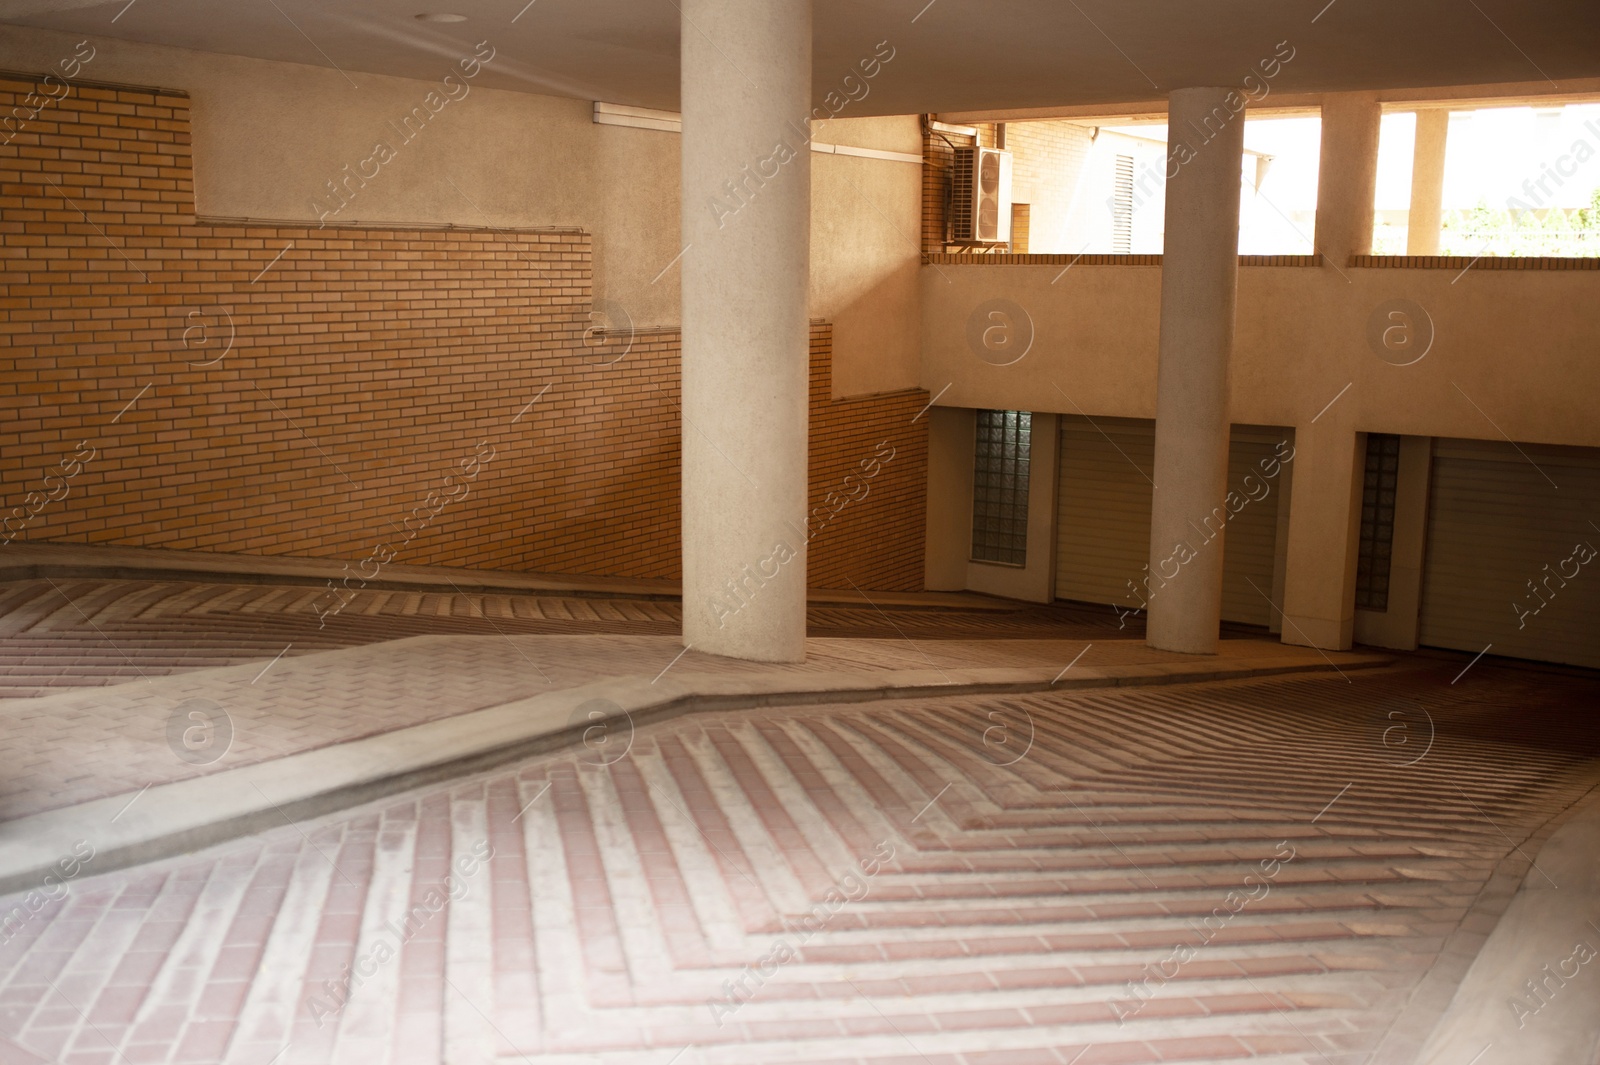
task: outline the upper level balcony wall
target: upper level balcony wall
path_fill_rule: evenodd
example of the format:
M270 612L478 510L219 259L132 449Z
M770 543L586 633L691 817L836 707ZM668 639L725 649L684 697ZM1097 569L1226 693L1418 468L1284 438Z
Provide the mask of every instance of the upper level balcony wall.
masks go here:
M1356 257L1351 264L1261 265L1248 258L1240 266L1230 417L1233 423L1306 426L1337 402L1338 420L1360 431L1600 446L1600 260L1433 259L1430 267L1401 265L1415 260ZM1108 257L1008 256L1009 263L975 261L973 256L926 255L922 269L923 349L922 384L941 406L1148 418L1155 414L1160 285L1159 257L1127 257L1147 265L1107 265ZM1031 346L1017 359L1031 323Z

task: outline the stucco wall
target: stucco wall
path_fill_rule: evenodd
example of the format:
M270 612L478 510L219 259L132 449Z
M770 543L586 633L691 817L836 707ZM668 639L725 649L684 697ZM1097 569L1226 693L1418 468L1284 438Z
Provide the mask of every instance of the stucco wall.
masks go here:
M813 158L812 277L812 314L835 321L835 396L847 396L915 386L920 367L920 253L915 243L920 205L920 166L841 155L818 154ZM915 134L915 119L862 121L906 123Z
M1090 224L1110 232L1109 213L1103 204L1104 192L1097 201L1093 195L1104 181L1093 181L1087 173L1093 148L1091 127L1064 122L1026 122L1007 124L1006 145L1013 155L1012 200L1031 205L1028 251L1036 253L1075 253L1084 249L1090 236Z
M1325 417L1360 431L1492 439L1600 447L1600 425L1592 401L1600 391L1600 270L1399 269L1245 266L1240 269L1230 411L1235 424L1306 425L1339 395ZM1077 265L943 265L923 267L924 386L944 405L1149 418L1154 416L1160 267ZM1031 349L1018 362L1000 367L977 357L967 342L967 320L982 302L1007 298L1025 311L1035 330ZM1387 302L1407 298L1426 310L1435 334L1425 357L1404 367L1380 358L1368 343L1368 325Z

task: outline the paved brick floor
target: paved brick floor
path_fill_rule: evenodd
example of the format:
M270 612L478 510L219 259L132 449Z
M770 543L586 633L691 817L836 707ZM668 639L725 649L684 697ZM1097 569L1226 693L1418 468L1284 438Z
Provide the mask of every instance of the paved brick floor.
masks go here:
M418 635L601 633L644 635L677 634L681 616L676 600L574 595L458 592L444 585L432 591L361 591L325 625L313 606L326 591L324 585L48 578L0 583L0 698L35 697L63 687L102 685L196 669L271 658L283 651L288 657ZM810 611L810 635L822 637L945 639L1004 638L1143 638L1142 619L1129 617L1123 629L1112 609L1064 605L1018 607L1002 611L817 604Z
M690 716L639 730L624 754L578 748L156 865L95 878L91 859L54 902L12 924L0 967L0 1062L547 1062L553 1065L685 1065L780 1062L843 1065L1093 1065L1251 1058L1263 1062L1403 1062L1403 1035L1435 1014L1520 878L1519 853L1597 780L1592 680L1481 664L1452 686L1458 665L1417 659L1383 672L1010 698L944 699Z
M773 671L691 651L680 658L678 606L674 601L616 597L405 591L363 591L322 629L310 605L323 590L315 585L49 578L0 584L0 724L10 754L0 781L0 821L402 728L608 677L655 674L670 667L679 674ZM1143 647L1133 625L1119 630L1110 611L1067 606L972 611L886 605L814 606L811 621L815 637L802 671L865 671L1023 665L1055 668L1076 660L1087 666L1184 660ZM208 738L219 757L202 763L176 757L170 727L177 718L181 734L196 698L227 715ZM1275 643L1228 641L1227 653L1293 654Z
M1075 661L1083 666L1184 662L1185 656L1152 651L1139 641L953 640L931 641L812 639L804 664L781 666L740 662L684 650L676 636L533 636L504 634L410 638L230 667L193 670L105 687L67 688L42 698L0 700L0 723L12 755L0 782L0 822L54 808L245 765L478 710L605 678L629 676L760 673L825 673L1029 666L1060 670ZM185 761L171 729L186 730L195 700L203 700L214 731L201 736L209 761ZM1223 656L1304 657L1304 652L1266 641L1229 641Z

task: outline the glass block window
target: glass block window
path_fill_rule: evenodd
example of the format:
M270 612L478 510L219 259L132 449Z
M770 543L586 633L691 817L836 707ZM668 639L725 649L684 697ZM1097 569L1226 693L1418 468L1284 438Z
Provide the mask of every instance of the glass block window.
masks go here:
M1031 413L1014 411L978 411L977 422L973 508L972 560L1019 566L1026 565L1031 424Z
M1367 434L1362 504L1356 598L1356 607L1380 612L1387 610L1401 436L1388 434Z

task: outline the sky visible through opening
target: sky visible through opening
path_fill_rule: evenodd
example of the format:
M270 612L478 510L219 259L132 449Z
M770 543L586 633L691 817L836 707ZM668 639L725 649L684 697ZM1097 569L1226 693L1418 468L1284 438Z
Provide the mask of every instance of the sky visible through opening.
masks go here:
M1503 107L1451 113L1444 174L1442 254L1500 254L1600 255L1600 236L1578 232L1584 221L1575 211L1593 207L1600 181L1600 102L1552 107ZM1320 117L1250 118L1245 125L1246 156L1242 181L1240 252L1250 254L1310 254L1314 228L1320 141ZM1412 175L1415 113L1397 111L1382 118L1375 204L1375 254L1403 254ZM1104 126L1107 131L1164 143L1166 125ZM1160 212L1160 196L1142 199L1136 210ZM1253 152L1272 157L1261 172ZM1557 208L1565 218L1548 217Z

